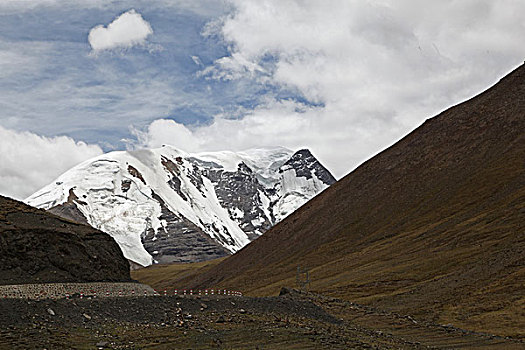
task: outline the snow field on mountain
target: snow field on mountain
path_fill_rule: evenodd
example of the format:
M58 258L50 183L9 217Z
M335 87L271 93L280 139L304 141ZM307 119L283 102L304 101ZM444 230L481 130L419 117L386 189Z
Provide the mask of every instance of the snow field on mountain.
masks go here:
M328 186L313 174L299 177L292 165L284 165L294 153L284 148L259 149L242 152L213 152L190 154L168 146L157 149L107 153L82 163L62 175L55 181L26 199L26 203L46 210L71 200L92 226L110 234L118 243L126 258L145 266L154 262L151 254L157 254L158 250L148 252L143 245L144 234L153 232L152 242L159 236L186 233L192 228L184 227L178 232L169 232L168 227L177 223L182 224L188 220L233 254L251 241L248 235L241 227L250 226L254 235L260 235L266 230L261 228L266 222L272 225L281 220L318 193ZM235 188L245 186L235 178L249 177L257 187L251 198L241 198L239 193L235 193ZM243 210L236 203L251 203L250 212ZM160 218L167 209L171 213L170 222ZM243 162L249 169L239 167ZM222 197L217 196L220 189ZM214 181L208 177L213 175Z

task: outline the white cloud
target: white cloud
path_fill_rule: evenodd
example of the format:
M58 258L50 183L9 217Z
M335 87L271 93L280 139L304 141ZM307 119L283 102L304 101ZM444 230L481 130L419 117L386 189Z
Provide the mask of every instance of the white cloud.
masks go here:
M185 126L172 120L163 119L159 119L152 122L149 126L147 132L141 132L137 130L132 130L139 139L142 145L147 147L154 148L160 147L165 144L172 145L186 151L197 151L201 149L202 140L200 140Z
M300 0L231 0L236 10L219 21L213 21L204 30L203 35L222 38L229 48L229 54L203 70L202 74L212 79L228 80L245 79L295 91L323 107L306 109L301 103L270 101L250 112L242 119L215 118L215 123L192 130L195 136L207 139L206 144L213 146L221 144L229 148L240 148L261 143L273 143L291 147L298 145L310 147L340 177L367 158L388 146L433 115L482 91L523 61L525 46L521 44L525 35L525 22L520 14L525 13L525 2L516 0L491 1L487 0L441 1L430 4L404 0L338 0L330 1ZM268 65L268 57L273 57L273 63Z
M201 60L198 56L192 55L191 58L194 63L198 66L202 66L203 64Z
M0 78L6 78L13 75L22 73L27 71L28 67L32 67L37 64L36 60L33 60L29 57L19 53L12 50L2 50L3 43L0 40Z
M18 132L0 127L0 194L22 200L49 183L61 174L78 163L102 153L100 147L93 145L88 145L82 142L76 142L71 138L63 136L50 138L44 137L28 132Z
M148 36L154 33L150 24L143 19L142 15L132 9L118 16L118 17L106 27L99 25L91 29L88 36L89 43L95 52L104 50L108 50L118 48L129 48L138 45L144 45Z
M219 115L210 124L188 127L166 120L154 121L141 136L141 144L155 147L167 143L189 150L238 149L269 145L281 145L292 148L308 147L339 177L419 125L426 118L481 91L523 61L525 46L521 44L525 35L525 2L520 0L474 0L426 2L403 0L331 0L234 0L229 2L234 9L228 16L211 22L202 32L211 40L223 40L230 51L209 67L202 67L202 74L209 78L228 81L217 86L235 90L234 101L239 101L251 91L269 91L265 102L252 109L246 107L234 113ZM18 45L12 39L0 43L0 78L13 78L0 95L3 113L2 126L14 129L27 129L29 125L40 133L75 132L106 140L113 132L130 124L143 126L159 116L170 115L175 108L191 104L209 107L222 97L210 88L205 96L195 91L192 84L174 86L171 76L183 77L184 69L162 72L142 64L136 66L146 68L127 75L120 65L112 66L103 61L87 68L74 66L82 47L73 39L64 44L29 42L24 38ZM0 0L0 13L41 10L52 11L65 6L72 11L96 7L95 13L118 13L132 7L153 13L168 4L175 20L182 8L217 16L218 9L211 11L219 2L212 0L138 0L124 9L122 2L99 0L38 0L34 1ZM95 53L106 49L148 44L152 29L139 13L129 10L106 27L98 26L99 41L90 42ZM316 107L293 100L278 100L274 95L284 90L291 90L320 105ZM183 53L197 64L210 58L209 53L192 50ZM169 37L160 22L155 28L159 37ZM32 71L37 69L47 74L40 79ZM236 107L224 104L225 111ZM255 84L255 89L243 89ZM258 102L262 96L252 96Z
M0 78L4 79L11 78L16 78L21 76L33 74L39 71L41 67L47 64L45 53L53 49L51 44L43 42L27 41L23 43L15 42L0 38ZM2 84L6 84L5 80Z
M338 176L342 176L348 171L351 164L357 165L371 156L362 150L378 150L384 147L384 139L393 139L400 134L399 127L370 118L370 111L363 110L356 116L349 116L345 111L329 106L325 108L307 106L290 100L278 101L271 100L251 111L245 112L244 118L232 119L224 115L218 115L210 125L190 128L170 120L155 120L145 132L136 132L141 146L155 148L167 143L183 150L192 152L222 150L242 150L251 148L281 145L292 149L309 148ZM376 137L379 132L381 138Z

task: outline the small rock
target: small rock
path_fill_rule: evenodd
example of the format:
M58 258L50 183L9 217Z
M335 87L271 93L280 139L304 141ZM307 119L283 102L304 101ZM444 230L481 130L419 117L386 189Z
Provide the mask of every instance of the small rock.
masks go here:
M202 309L207 309L208 307L206 304L202 303L200 304Z
M107 348L106 347L110 344L106 341L101 341L96 344L96 347L99 349Z
M290 294L291 291L290 288L284 287L282 287L279 293L279 296L286 295L286 294Z
M246 312L246 310L245 310L241 308L240 310L239 308L239 313L241 314L245 314Z
M48 308L47 311L51 316L54 316L55 314L55 312L50 308Z
M91 320L92 317L89 315L84 313L83 316L85 318L88 320Z
M214 322L219 323L224 323L225 321L224 317L222 316L223 315L219 316L217 320Z

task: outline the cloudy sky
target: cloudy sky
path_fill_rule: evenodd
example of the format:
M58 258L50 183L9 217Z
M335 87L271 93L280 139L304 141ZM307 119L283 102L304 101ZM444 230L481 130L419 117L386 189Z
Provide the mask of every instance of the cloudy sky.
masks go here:
M484 90L525 60L525 0L444 0L429 2L410 0L128 0L0 0L0 193L22 199L48 183L78 162L104 152L170 144L187 151L234 150L279 145L295 149L307 147L339 178L420 125L427 118Z

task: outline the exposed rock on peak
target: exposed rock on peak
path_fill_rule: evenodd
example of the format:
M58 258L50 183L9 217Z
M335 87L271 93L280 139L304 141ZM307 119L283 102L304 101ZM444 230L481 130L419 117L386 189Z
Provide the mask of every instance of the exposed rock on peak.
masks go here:
M302 149L293 154L293 155L280 169L281 173L288 169L294 169L298 177L304 177L308 179L312 178L314 175L327 185L330 185L336 182L336 180L332 175L312 154L308 149Z

